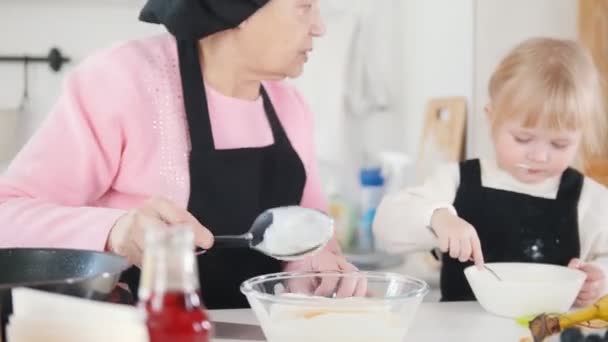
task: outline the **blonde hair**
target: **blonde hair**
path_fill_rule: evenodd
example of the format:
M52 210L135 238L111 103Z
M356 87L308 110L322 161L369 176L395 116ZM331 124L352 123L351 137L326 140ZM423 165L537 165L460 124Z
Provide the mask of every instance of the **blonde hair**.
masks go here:
M490 114L491 126L493 130L507 119L523 115L526 127L532 127L539 124L552 129L580 130L582 134L581 148L579 156L581 162L586 163L591 158L604 152L604 137L606 126L606 113L604 109L601 80L597 69L589 52L579 42L547 38L533 38L520 43L503 59L494 72L489 83L489 94L492 110Z

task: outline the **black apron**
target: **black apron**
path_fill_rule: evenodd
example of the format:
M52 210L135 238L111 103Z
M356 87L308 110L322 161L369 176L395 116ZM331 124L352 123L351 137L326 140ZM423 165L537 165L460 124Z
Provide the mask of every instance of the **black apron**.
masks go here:
M215 149L203 79L199 59L197 42L178 40L178 51L185 109L187 116L191 145L189 165L190 177L190 195L188 209L197 219L215 235L234 235L246 233L256 217L265 210L272 207L300 204L306 179L305 167L292 146L263 87L260 89L264 107L274 139L274 145L262 147L221 150ZM246 299L239 291L240 284L247 279L258 275L282 271L282 262L249 249L212 249L198 257L200 284L204 304L210 309L243 308L248 306ZM132 276L129 282L132 289L137 288L138 276Z
M460 182L454 204L459 216L474 226L480 239L485 262L528 262L554 264L566 266L572 258L580 257L580 246L578 230L578 204L584 178L578 171L569 168L562 175L556 199L547 199L514 192L483 187L481 181L480 160L471 160L460 163ZM450 258L449 253L443 253L440 281L442 301L476 300L464 274L464 269L473 263L462 263L457 259Z

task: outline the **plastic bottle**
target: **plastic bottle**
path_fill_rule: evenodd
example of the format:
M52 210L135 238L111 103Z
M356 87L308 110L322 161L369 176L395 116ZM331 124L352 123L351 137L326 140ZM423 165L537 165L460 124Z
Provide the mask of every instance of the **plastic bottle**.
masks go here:
M352 217L353 217L352 209L346 197L338 191L330 188L329 195L329 210L328 214L334 219L334 225L336 238L343 250L347 250L351 249L354 238L354 233L355 231Z
M364 168L360 170L360 217L357 232L357 249L361 252L374 252L374 242L372 226L376 211L384 193L384 178L382 174L381 168Z
M358 214L356 210L358 198L354 196L358 189L358 185L357 174L355 173L349 175L345 166L334 162L322 161L320 164L321 179L328 198L328 213L334 220L335 235L338 242L344 251L352 250L354 244Z

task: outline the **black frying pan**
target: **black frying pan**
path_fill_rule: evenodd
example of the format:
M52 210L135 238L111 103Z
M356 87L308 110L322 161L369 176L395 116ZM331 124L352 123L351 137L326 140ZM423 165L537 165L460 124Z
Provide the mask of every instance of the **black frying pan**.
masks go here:
M60 249L19 248L17 249L0 249L0 326L3 339L5 339L5 325L12 310L11 289L15 287L26 287L95 300L102 300L107 299L119 280L121 273L129 267L127 260L120 256L114 254L82 250Z

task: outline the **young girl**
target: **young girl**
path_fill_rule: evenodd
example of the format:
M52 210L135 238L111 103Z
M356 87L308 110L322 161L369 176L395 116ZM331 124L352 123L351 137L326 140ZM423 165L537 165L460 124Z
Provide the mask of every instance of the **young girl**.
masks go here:
M439 247L443 253L440 287L443 301L475 300L463 273L464 268L474 262L480 266L484 262L531 262L557 264L580 269L588 275L577 299L577 305L586 305L605 293L604 276L608 269L608 190L571 167L594 153L599 153L603 143L604 116L599 77L590 55L577 42L543 38L529 39L516 47L501 61L489 83L489 103L485 109L490 124L496 159L470 160L442 167L421 186L405 189L395 195L386 197L378 208L374 228L378 242L391 252L426 250Z

